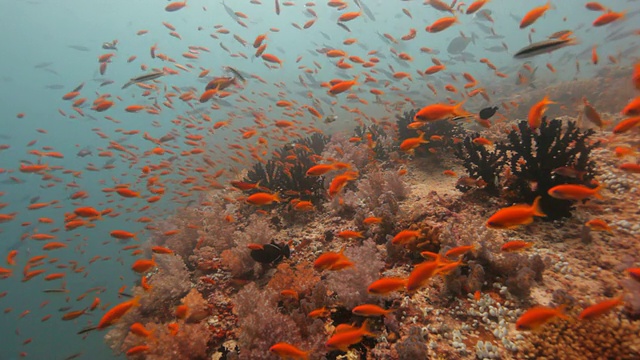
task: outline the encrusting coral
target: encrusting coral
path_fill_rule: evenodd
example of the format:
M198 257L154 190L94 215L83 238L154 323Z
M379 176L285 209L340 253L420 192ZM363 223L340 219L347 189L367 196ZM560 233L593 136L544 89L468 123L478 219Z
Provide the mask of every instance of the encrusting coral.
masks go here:
M612 314L589 320L558 321L546 325L538 331L525 334L523 339L518 344L519 349L517 358L526 359L549 360L597 359L623 359L630 360L640 358L640 341L638 335L640 331L640 321L631 322L626 319L622 319Z

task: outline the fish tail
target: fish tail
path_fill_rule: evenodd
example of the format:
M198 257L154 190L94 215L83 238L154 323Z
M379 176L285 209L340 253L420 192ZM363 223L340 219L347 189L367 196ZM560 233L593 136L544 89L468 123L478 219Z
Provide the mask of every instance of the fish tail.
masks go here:
M564 320L571 320L571 319L565 312L567 305L568 304L561 304L556 308L557 314L558 317Z
M594 196L599 199L603 199L602 195L600 193L603 187L603 184L601 183L599 183L597 187L594 190Z
M472 114L463 109L462 108L462 107L466 101L467 100L462 100L461 102L454 106L453 113L454 115L459 116L463 116L472 115Z
M534 201L532 205L533 211L533 215L535 216L544 217L548 216L541 210L539 203L541 199L541 196L537 196Z
M369 324L368 320L365 320L360 329L363 335L374 336L375 336L374 334L370 332Z

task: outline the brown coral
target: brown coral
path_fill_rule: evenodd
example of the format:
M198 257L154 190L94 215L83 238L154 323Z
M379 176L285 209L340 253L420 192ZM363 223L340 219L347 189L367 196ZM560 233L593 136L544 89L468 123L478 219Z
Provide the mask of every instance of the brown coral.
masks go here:
M587 321L562 321L545 325L540 331L525 334L525 339L518 344L519 351L518 358L543 360L550 359L558 360L589 359L640 359L640 341L638 337L640 330L640 322L621 319L612 314Z

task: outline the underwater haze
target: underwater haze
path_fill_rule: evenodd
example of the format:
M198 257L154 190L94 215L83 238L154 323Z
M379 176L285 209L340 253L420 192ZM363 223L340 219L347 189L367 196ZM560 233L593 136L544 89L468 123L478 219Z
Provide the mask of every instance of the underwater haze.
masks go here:
M517 359L550 356L533 350L546 341L544 332L528 332L530 326L554 329L568 324L588 306L610 298L620 300L596 315L593 328L621 329L621 340L640 329L640 229L637 225L640 131L640 0L471 1L373 0L76 1L6 1L0 14L2 45L0 87L0 359L236 359L334 359L346 353L366 359L448 358L453 359L496 358ZM594 357L638 358L640 350L632 340L613 346L590 339L580 351ZM575 251L606 252L610 257L595 265ZM526 311L540 305L550 310L539 318L526 325ZM511 254L499 248L513 239L531 242ZM368 287L381 278L396 278L380 291ZM526 204L527 214L515 215L509 206ZM505 316L481 316L491 307Z

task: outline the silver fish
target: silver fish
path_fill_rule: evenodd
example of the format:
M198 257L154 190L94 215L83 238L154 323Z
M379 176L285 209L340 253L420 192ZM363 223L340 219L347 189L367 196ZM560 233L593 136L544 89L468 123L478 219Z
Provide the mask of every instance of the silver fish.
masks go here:
M164 75L164 71L155 71L150 73L138 76L138 77L131 78L130 81L123 85L122 89L124 89L133 84L136 83L148 81L156 79Z
M578 43L576 38L566 38L564 39L550 39L534 43L531 44L519 50L513 57L519 59L531 57L541 54L548 53L559 49L568 46L574 45Z
M336 115L327 115L329 116L325 117L324 122L325 123L327 124L335 122L338 118L338 116Z

